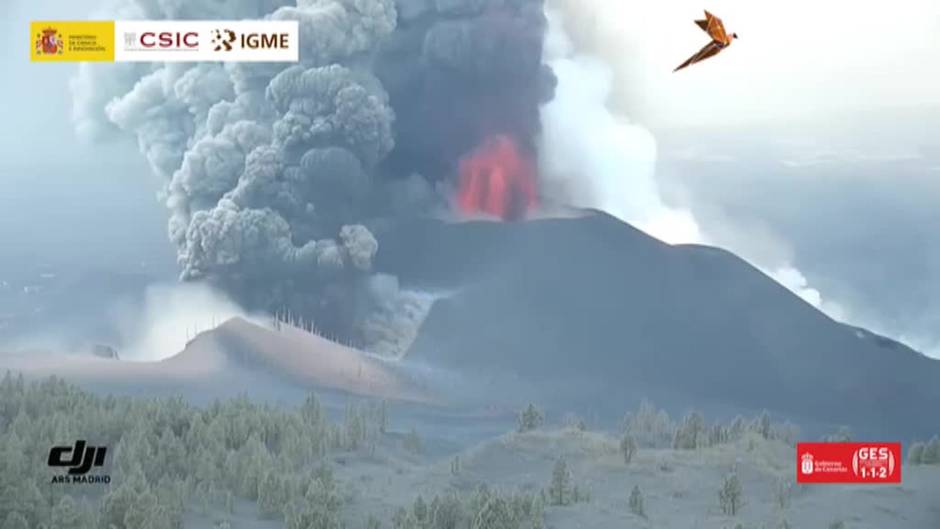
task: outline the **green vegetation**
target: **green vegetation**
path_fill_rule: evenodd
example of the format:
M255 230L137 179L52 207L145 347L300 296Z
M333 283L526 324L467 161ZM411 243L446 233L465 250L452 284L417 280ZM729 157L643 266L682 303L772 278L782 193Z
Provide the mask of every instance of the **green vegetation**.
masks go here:
M633 437L638 446L650 448L663 448L670 447L677 450L692 450L716 446L745 439L749 432L768 440L780 440L792 446L799 437L799 429L791 423L774 424L766 410L750 421L738 415L728 425L718 422L707 425L701 413L692 411L685 415L679 423L675 423L666 411L657 409L649 400L643 400L636 413L627 413L624 422L624 432Z
M740 511L744 503L742 485L736 473L732 472L725 477L718 493L721 510L724 514L731 516L737 515Z
M528 494L502 493L485 487L481 487L465 497L452 493L436 496L428 503L419 495L410 509L400 508L393 517L391 525L392 529L454 529L460 528L479 529L539 529L544 526L544 506L538 497Z
M535 405L530 403L519 415L518 420L518 432L522 433L532 431L538 429L544 423L544 415Z
M423 450L423 444L421 439L416 430L412 428L402 441L402 445L405 450L415 455L421 454Z
M675 433L673 443L673 448L680 450L693 450L707 445L706 440L706 432L704 418L697 412L693 412L685 416Z
M564 458L557 459L553 469L551 481L548 490L548 494L551 505L562 506L571 503L571 476Z
M639 487L635 485L632 490L629 499L629 508L632 513L645 519L646 515L644 504L644 499Z
M624 460L625 464L630 464L638 449L637 443L633 436L629 434L624 434L620 443L620 450Z
M854 437L851 429L845 426L840 426L837 431L831 434L824 436L823 441L826 442L851 442Z
M379 435L383 413L377 403L348 406L343 423L329 423L316 397L311 394L298 409L284 409L237 398L198 409L179 398L151 399L94 396L55 378L29 384L7 373L0 382L0 518L5 528L46 527L77 529L108 527L119 529L180 529L185 510L232 512L235 497L256 502L262 516L283 521L288 529L328 529L339 526L342 502L324 458L329 453L354 451ZM105 492L99 497L80 497L84 490L65 486L48 486L55 471L34 462L45 461L51 446L72 444L77 439L86 439L91 445L108 447L112 483L92 489Z
M908 463L916 465L940 465L940 437L934 436L929 442L916 442L911 444L908 453Z

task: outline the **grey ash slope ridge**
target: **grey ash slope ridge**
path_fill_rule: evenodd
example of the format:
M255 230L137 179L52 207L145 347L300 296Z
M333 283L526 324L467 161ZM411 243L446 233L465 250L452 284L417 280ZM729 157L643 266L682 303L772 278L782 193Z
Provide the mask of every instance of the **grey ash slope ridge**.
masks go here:
M940 409L940 363L894 341L834 321L732 253L715 248L693 245L669 246L604 213L593 212L578 218L535 220L521 223L415 221L386 228L376 263L380 270L398 275L405 285L460 288L455 296L437 301L408 356L468 371L512 372L522 380L554 389L546 398L576 395L585 402L616 401L643 393L679 395L673 404L680 409L707 402L723 403L730 409L768 409L789 416L822 423L851 425L859 434L921 437L933 434L938 426L926 411Z

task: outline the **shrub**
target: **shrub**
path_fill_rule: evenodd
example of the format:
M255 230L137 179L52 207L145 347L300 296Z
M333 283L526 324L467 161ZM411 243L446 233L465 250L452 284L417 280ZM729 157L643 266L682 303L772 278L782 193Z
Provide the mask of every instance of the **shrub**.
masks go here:
M407 451L414 454L420 454L423 450L422 441L416 430L413 427L403 440L403 448Z
M636 484L632 490L629 499L629 507L631 512L636 515L645 518L646 514L644 504L644 498L639 488Z
M908 462L913 465L917 465L923 463L923 456L925 449L925 444L921 442L914 442L910 447L908 453Z
M620 443L620 450L626 464L630 464L638 449L636 441L632 435L625 433Z
M552 477L548 492L551 505L566 505L570 502L571 480L571 476L564 458L562 457L557 460L553 468Z
M679 450L692 450L705 445L705 424L702 415L697 412L692 412L683 419L676 431L673 442L673 448Z
M718 494L721 509L724 514L731 516L737 515L740 511L743 505L743 492L741 483L735 472L733 472L725 476L721 487Z

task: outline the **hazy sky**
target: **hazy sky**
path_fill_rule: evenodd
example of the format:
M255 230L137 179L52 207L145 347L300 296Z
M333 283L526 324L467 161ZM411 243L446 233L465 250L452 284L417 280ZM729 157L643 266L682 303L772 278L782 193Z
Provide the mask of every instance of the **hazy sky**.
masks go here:
M146 164L140 157L132 140L93 145L76 138L70 119L71 98L68 87L68 79L77 68L72 64L34 64L29 62L29 20L86 18L90 12L88 4L79 2L4 0L4 16L0 18L0 62L4 69L4 82L0 84L0 102L3 118L0 122L0 239L4 244L0 252L0 260L59 262L74 262L80 265L125 268L138 265L143 261L165 270L174 258L166 236L164 207L155 199L160 179L151 176Z
M778 6L751 0L715 0L707 6L742 37L718 57L673 75L672 69L704 44L707 38L691 21L701 16L701 2L690 0L635 3L604 0L551 0L552 6L567 5L565 22L581 50L604 59L615 78L610 105L650 132L657 144L656 175L665 202L692 213L709 242L725 246L763 267L794 266L824 300L840 307L852 319L940 354L940 237L937 233L940 165L940 2L925 0L792 1ZM131 141L92 145L78 141L71 126L68 78L76 68L67 64L30 64L27 55L29 19L85 18L97 8L98 3L46 0L6 0L0 24L0 52L5 82L0 84L3 118L0 123L0 234L8 254L74 257L89 262L173 260L165 229L166 213L153 196L161 183L150 172Z
M669 0L658 2L611 2L607 0L549 0L549 4L569 4L569 19L576 33L590 34L594 49L608 59L623 77L617 86L628 95L619 102L630 107L631 115L651 126L717 126L766 120L787 120L830 113L842 109L935 104L940 96L940 4L934 0L792 0L783 5L747 0ZM729 32L737 32L740 38L719 58L675 74L671 70L709 41L706 35L692 21L703 17L703 6L722 18Z

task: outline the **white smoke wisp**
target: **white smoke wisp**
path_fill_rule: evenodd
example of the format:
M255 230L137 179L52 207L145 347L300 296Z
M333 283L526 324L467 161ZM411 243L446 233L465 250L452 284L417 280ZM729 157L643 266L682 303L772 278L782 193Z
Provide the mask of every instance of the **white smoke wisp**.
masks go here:
M417 338L421 327L437 300L449 296L448 292L407 289L401 288L396 277L385 274L376 274L369 279L368 286L372 299L381 300L362 325L365 350L387 358L403 358Z
M656 141L650 132L617 112L610 104L615 88L613 71L601 58L579 52L565 33L560 13L549 11L549 29L546 37L545 58L557 76L556 97L542 108L542 132L540 148L540 170L545 198L551 202L562 202L566 205L599 209L635 226L669 244L705 242L691 212L670 208L663 201L655 179Z
M810 285L808 279L796 268L791 265L785 265L773 270L765 271L769 276L811 305L838 321L846 321L847 314L845 310L840 304L828 299L824 299L820 291Z
M265 326L267 319L260 316L253 317L227 296L205 284L197 283L182 283L180 284L152 285L147 289L142 306L129 311L125 308L117 315L118 325L122 338L118 353L122 360L139 361L158 361L172 356L183 350L188 342L198 334L212 329L234 317L241 317Z
M616 16L617 7L588 6L589 14L580 3L556 2L558 8L547 12L549 24L545 46L545 59L555 72L557 79L555 98L542 109L542 132L540 148L540 170L544 193L549 201L602 210L669 244L715 244L700 228L690 210L665 204L656 177L657 144L651 132L624 115L624 109L633 107L630 102L631 87L625 86L628 67L624 55L633 48L627 34L614 41L596 21ZM754 263L767 275L816 308L840 321L846 313L839 304L823 298L821 294L793 264L791 258L782 261ZM565 22L576 24L579 32L577 44L566 32Z

